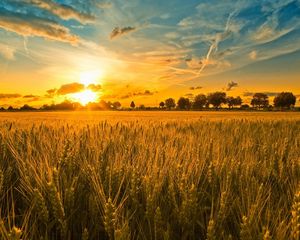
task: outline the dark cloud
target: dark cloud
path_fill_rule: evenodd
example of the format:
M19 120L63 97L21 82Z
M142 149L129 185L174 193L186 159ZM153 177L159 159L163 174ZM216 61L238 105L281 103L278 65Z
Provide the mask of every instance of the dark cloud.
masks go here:
M93 15L77 11L77 10L70 6L65 5L54 2L56 1L50 0L28 0L28 2L37 6L42 9L46 10L54 15L55 15L64 20L75 19L82 23L91 22L95 20L95 18Z
M136 28L135 27L131 27L129 26L127 27L122 28L118 27L114 28L110 35L110 39L113 39L120 36L127 34L136 30Z
M188 89L193 90L198 90L204 88L201 86L197 86L195 87L191 87Z
M54 97L57 91L57 89L49 89L48 91L47 89L47 94L44 96L50 98Z
M63 85L57 90L56 94L61 95L65 95L69 94L76 93L83 91L85 88L86 87L82 84L78 83L74 82L76 83L67 84Z
M46 19L27 14L8 11L0 8L0 28L4 29L8 31L14 32L22 36L36 36L44 38L50 40L65 42L72 44L77 44L79 41L79 37L71 34L68 28L64 27L53 21Z
M277 92L270 92L266 91L268 92L260 92L263 93L269 96L270 97L274 97L278 95L279 94L281 93ZM255 96L253 95L257 92L244 92L243 95L245 97L250 97Z
M100 85L95 84L91 84L86 88L92 91L97 92L101 90L102 88L102 86Z
M0 93L0 99L10 99L19 98L23 96L20 94L6 94Z
M183 95L188 98L193 98L194 96L194 94L190 93Z
M129 93L125 95L121 96L121 99L126 99L131 97L142 96L151 96L155 94L156 92L157 94L157 91L153 92L149 91L151 90L146 90L143 92L139 92Z
M238 83L237 83L233 81L232 81L228 83L227 86L226 91L231 91L233 88L238 87Z
M38 98L40 96L29 94L31 95L24 95L23 98Z

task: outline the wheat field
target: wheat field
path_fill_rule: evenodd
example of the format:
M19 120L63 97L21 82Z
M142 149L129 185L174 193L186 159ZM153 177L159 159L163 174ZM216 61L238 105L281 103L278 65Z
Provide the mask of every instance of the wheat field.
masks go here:
M205 239L209 240L230 239L253 240L286 239L300 239L300 113L243 113L213 112L209 113L169 112L94 112L88 113L9 113L0 114L0 239L39 239L64 239L68 240L109 239Z

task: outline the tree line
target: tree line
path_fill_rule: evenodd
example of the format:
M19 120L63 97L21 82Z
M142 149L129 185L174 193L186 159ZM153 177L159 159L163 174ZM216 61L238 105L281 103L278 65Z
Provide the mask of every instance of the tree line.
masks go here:
M219 109L225 106L229 109L239 109L246 110L250 109L265 110L287 110L293 108L295 105L297 100L295 95L290 92L283 92L278 94L273 101L273 105L270 103L268 94L262 93L255 93L251 100L250 105L243 103L243 99L239 96L235 97L229 96L224 92L215 92L207 95L203 94L199 94L192 99L185 97L180 97L176 103L175 98L169 98L164 101L160 102L158 107L145 107L145 105L140 105L138 108L133 100L130 104L129 109L144 110L171 110L175 109L180 110L198 110L214 108L215 109ZM128 110L128 108L122 108L120 101L113 102L101 100L99 103L92 102L84 106L77 102L65 101L58 104L44 105L39 108L35 108L26 104L19 108L14 108L11 106L6 109L2 107L0 111L65 111L88 110Z
M239 96L235 97L229 96L224 92L215 92L207 95L203 94L199 94L192 99L184 97L180 97L176 104L175 99L169 98L162 102L160 102L159 107L162 109L170 109L188 110L192 109L196 110L207 109L212 107L215 109L219 109L226 104L229 109L237 108L237 107L245 110L250 108L251 105L253 109L261 109L268 110L274 108L281 110L286 109L290 109L295 106L296 102L296 97L293 93L289 92L284 92L280 93L274 98L273 105L270 104L269 97L266 93L255 93L252 98L250 104L243 104L243 99Z

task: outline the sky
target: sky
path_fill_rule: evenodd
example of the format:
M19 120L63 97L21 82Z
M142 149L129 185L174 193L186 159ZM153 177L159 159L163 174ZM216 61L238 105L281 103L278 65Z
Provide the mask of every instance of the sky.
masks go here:
M182 96L192 97L201 93L207 94L216 91L224 91L231 96L241 96L246 103L255 92L266 92L271 97L283 91L291 91L300 98L300 0L173 0L167 1L146 0L0 0L0 106L20 106L26 104L34 106L61 102L67 100L85 103L101 99L114 102L118 101L127 106L133 99L137 105L142 104L153 106L169 97L178 98Z

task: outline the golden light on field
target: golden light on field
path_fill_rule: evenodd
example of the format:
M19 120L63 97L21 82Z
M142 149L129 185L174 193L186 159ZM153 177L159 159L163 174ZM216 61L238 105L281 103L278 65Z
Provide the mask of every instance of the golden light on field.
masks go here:
M94 70L90 71L82 72L80 75L80 83L85 84L83 85L87 86L91 84L99 84L103 75L103 71L101 70Z
M97 102L99 97L97 93L90 90L85 90L83 91L72 95L72 100L81 103L82 105L86 105L91 102Z

